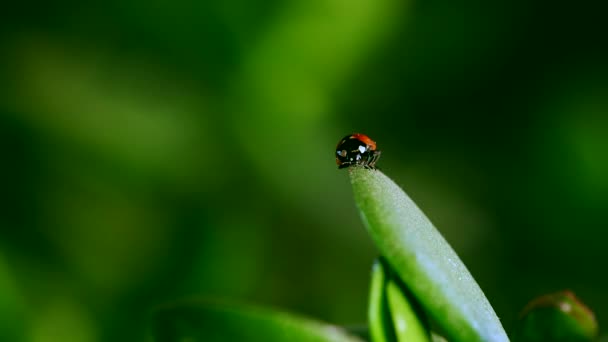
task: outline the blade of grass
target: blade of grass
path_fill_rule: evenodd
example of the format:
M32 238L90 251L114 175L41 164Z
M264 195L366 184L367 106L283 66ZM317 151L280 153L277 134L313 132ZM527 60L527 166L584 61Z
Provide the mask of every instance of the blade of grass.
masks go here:
M360 167L350 167L349 171L355 199L363 221L379 250L400 278L420 303L427 314L435 320L452 342L495 341L509 341L499 320L482 291L469 272L454 251L424 214L399 186L381 172Z

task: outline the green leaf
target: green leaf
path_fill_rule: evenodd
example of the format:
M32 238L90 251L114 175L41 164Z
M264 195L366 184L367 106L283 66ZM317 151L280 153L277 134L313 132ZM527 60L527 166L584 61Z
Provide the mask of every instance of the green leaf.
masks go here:
M349 172L356 202L364 223L381 253L385 257L392 268L418 301L429 316L433 318L446 334L450 341L458 342L489 341L508 341L507 335L491 306L480 288L454 251L415 203L391 180L378 170L372 170L361 167L350 167Z
M167 305L157 310L153 316L153 334L156 342L178 342L186 341L190 342L203 341L207 342L224 341L248 341L281 342L285 341L302 342L323 342L327 341L344 342L362 342L359 338L349 335L341 328L296 315L258 307L213 302L201 300L186 300Z
M377 260L372 267L372 272L368 310L368 316L370 335L373 342L392 342L397 341L391 319L386 296L387 269L382 260Z
M422 319L407 297L405 293L400 287L395 279L390 279L386 286L387 298L395 331L399 342L430 342L430 334L427 327L420 321Z
M391 342L396 340L393 332L391 337L392 327L389 321L390 320L389 313L386 301L386 295L385 290L386 286L386 273L382 264L378 261L376 261L372 269L372 273L368 309L368 316L370 335L373 342Z
M517 323L516 330L515 340L523 342L541 342L545 341L558 342L584 342L593 341L597 338L598 332L598 324L592 311L588 308L570 291L563 291L539 297L530 302L524 309Z
M373 342L390 342L394 341L417 342L426 342L430 341L430 334L427 326L424 321L424 316L418 309L408 292L394 275L384 260L381 257L374 265L372 271L372 277L368 315L370 328L370 334Z

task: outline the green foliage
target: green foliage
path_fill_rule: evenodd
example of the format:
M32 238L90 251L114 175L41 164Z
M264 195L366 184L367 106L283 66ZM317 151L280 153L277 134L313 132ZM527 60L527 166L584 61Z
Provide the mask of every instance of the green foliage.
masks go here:
M533 300L525 307L517 324L514 334L514 341L519 342L541 342L545 341L560 342L586 342L595 341L598 335L598 325L593 312L587 307L570 291L563 291L542 296Z
M597 308L608 308L608 277L598 270L598 260L604 260L608 229L604 229L608 202L608 138L607 49L602 49L604 10L593 4L558 6L548 0L484 2L474 6L466 2L421 2L390 0L257 0L144 2L140 0L79 2L62 1L6 2L0 37L0 147L0 342L129 342L142 340L148 309L169 298L198 295L268 303L340 324L365 320L368 266L378 253L362 226L347 187L346 172L336 171L331 151L340 136L356 131L372 135L384 153L379 165L408 190L473 272L504 324L510 326L526 300L544 289L567 286L575 289ZM608 325L608 314L598 311L598 322ZM530 15L543 8L551 9L549 15Z
M419 301L426 311L454 341L508 341L506 334L484 295L456 254L426 217L401 189L379 171L352 166L349 170L357 204L364 222L387 261L382 259L373 266L368 314L370 336L374 342L427 342L431 340L431 335L423 313L418 306ZM170 305L155 313L155 335L158 342L180 341L184 339L196 341L226 341L231 340L254 341L262 338L266 341L326 341L350 340L347 335L309 320L274 311L190 301Z
M200 300L189 300L171 304L157 310L154 314L154 332L155 340L159 342L174 342L183 341L198 342L251 341L280 342L286 341L299 342L362 342L359 338L350 335L340 328L295 315L273 310L247 306L208 302Z
M383 256L430 316L443 328L448 336L455 341L508 341L507 337L498 318L481 290L457 255L428 219L407 195L391 180L378 170L371 170L360 167L350 167L349 171L357 205L360 210L363 221Z
M375 342L405 341L418 342L425 342L430 341L430 332L424 315L421 313L415 300L403 286L400 281L391 271L385 261L382 258L373 265L368 312L368 319L371 338Z
M381 260L377 260L374 264L372 271L368 309L368 319L370 335L374 342L389 342L397 340L395 334L391 320L390 311L388 305L386 293L387 269Z

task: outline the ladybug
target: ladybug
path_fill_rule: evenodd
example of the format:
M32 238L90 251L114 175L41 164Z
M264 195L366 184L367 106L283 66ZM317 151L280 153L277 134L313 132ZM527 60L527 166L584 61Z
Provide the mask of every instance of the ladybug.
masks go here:
M341 139L336 148L336 162L339 169L345 168L352 165L361 165L367 168L375 169L375 164L380 156L381 151L376 150L376 143L372 140L367 135L359 133L354 133Z

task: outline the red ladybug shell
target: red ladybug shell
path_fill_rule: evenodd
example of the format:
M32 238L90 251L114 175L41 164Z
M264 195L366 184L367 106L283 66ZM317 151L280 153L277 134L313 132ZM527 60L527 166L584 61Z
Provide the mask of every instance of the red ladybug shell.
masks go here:
M364 134L359 133L355 133L350 136L351 139L356 139L364 143L368 146L370 151L375 151L377 147L376 142L371 139L371 138Z
M375 168L375 164L379 157L381 152L377 151L377 147L375 142L365 134L357 133L353 133L341 139L336 148L336 162L339 168L343 168L354 165L360 165L369 168Z

